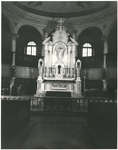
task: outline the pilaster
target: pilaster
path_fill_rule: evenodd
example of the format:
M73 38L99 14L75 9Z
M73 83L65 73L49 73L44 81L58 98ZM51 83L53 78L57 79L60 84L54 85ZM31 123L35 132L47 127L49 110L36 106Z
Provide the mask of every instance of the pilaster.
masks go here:
M15 89L16 73L16 40L18 36L16 33L12 33L12 38L11 36L12 40L12 45L11 49L12 55L12 60L10 70L11 74L10 87L10 95L14 95L15 93L13 92L16 92L12 89Z
M108 47L108 43L107 38L105 35L103 38L104 43L104 47L103 60L103 80L102 78L103 84L103 91L107 91L107 81L106 77L107 67L107 61Z

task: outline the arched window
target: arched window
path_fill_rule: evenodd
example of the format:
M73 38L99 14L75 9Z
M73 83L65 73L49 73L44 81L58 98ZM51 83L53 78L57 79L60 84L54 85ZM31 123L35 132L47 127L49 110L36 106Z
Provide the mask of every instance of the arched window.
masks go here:
M82 53L82 57L91 57L92 55L92 45L89 43L85 43L83 46Z
M37 51L36 43L33 41L31 41L27 43L26 54L29 55L36 56L36 49Z

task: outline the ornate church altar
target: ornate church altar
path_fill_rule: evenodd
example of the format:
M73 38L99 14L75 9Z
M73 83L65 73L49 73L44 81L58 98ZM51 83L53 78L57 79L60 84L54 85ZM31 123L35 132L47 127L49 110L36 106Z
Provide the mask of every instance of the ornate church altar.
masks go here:
M74 97L80 97L81 95L81 81L80 74L81 66L81 62L78 58L76 61L77 46L78 44L74 38L68 33L67 33L65 28L63 24L63 19L59 19L59 20L56 27L55 32L50 35L52 36L46 36L44 41L43 42L44 57L43 59L39 59L38 63L38 67L39 73L37 81L37 87L36 96L40 96L45 95L47 91L56 91L71 92L71 96Z

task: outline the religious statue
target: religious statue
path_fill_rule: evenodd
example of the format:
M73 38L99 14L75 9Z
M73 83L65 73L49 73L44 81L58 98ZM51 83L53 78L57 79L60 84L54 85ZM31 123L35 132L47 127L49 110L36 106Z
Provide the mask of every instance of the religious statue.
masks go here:
M59 44L55 46L56 56L58 60L61 60L63 58L64 54L64 53L66 49L65 45L62 43L57 43Z
M76 63L77 73L77 77L80 77L81 63L82 62L78 59Z
M75 39L74 40L71 36L70 38L71 42L75 44L75 45L79 45L78 44Z
M39 58L38 65L39 76L42 77L43 69L43 61L44 60L40 59Z
M46 37L44 41L43 42L44 45L50 41L50 37Z

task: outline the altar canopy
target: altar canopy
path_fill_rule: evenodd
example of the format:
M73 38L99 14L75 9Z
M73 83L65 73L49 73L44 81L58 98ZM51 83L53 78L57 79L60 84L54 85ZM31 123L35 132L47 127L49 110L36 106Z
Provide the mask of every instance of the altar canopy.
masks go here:
M81 82L80 77L81 61L79 60L76 61L77 46L78 44L74 38L71 34L67 32L63 24L64 24L64 20L62 18L58 20L56 28L54 33L51 34L51 36L46 36L44 41L43 42L44 57L43 59L39 59L38 65L39 75L37 81L37 95L44 94L45 94L46 91L50 91L54 90L58 91L59 90L69 91L72 93L72 97L73 95L77 95L77 91L78 89L79 90L78 93L81 93ZM77 87L78 81L79 83L79 89Z

